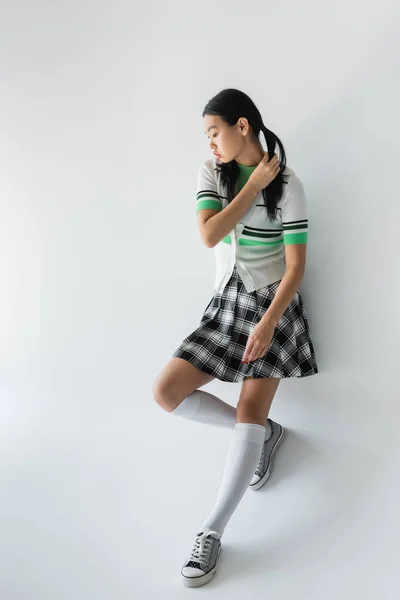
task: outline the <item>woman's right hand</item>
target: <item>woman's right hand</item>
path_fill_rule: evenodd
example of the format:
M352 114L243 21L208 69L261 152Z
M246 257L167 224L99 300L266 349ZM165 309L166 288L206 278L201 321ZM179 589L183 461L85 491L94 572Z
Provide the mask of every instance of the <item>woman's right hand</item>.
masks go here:
M249 177L248 182L252 187L254 187L257 193L268 186L276 177L280 171L280 162L276 153L269 163L268 161L269 157L267 152L264 157Z

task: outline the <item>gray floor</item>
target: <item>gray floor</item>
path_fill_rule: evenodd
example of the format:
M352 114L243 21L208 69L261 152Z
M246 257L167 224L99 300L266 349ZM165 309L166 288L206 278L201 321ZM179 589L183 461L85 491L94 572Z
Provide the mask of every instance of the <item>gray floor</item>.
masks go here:
M171 417L150 402L145 403L139 420L133 403L119 392L108 408L105 395L98 391L97 405L77 399L52 407L50 401L18 407L3 403L0 486L1 506L0 521L1 597L8 600L68 600L176 597L192 592L180 586L179 571L197 528L214 502L230 441L230 431L211 428ZM398 586L397 549L399 529L398 506L398 455L395 427L352 422L350 405L339 403L337 421L328 418L329 393L325 403L307 402L305 392L317 384L301 382L301 399L295 397L296 384L291 382L282 388L271 415L287 427L287 436L276 457L274 471L267 485L259 492L247 492L226 530L218 574L203 591L213 598L243 598L243 592L282 599L299 598L333 600L339 598L392 598ZM234 401L234 388L215 383L208 388Z

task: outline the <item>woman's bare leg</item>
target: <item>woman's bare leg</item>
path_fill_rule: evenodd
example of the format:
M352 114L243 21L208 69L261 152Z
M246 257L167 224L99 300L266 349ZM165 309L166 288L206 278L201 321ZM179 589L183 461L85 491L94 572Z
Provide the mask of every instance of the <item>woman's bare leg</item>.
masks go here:
M275 378L261 378L257 379L247 378L243 381L239 400L237 406L237 411L236 419L238 423L253 423L265 425L270 409L272 402L274 398L281 379Z
M155 401L164 409L168 412L174 411L180 403L194 391L212 381L213 377L199 370L186 360L173 356L156 379L153 385L153 393Z

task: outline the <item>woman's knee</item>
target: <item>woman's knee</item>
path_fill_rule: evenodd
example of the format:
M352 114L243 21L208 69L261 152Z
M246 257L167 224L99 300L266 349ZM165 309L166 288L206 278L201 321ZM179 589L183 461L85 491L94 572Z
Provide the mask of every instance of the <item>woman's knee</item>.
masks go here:
M161 374L154 382L152 387L153 395L155 402L165 410L168 412L172 412L180 403L184 398L181 398L177 389L173 382L168 378L166 378Z
M188 362L182 359L173 357L164 368L153 384L153 393L155 401L166 411L171 412L188 396L195 390L213 380L213 377L200 371Z

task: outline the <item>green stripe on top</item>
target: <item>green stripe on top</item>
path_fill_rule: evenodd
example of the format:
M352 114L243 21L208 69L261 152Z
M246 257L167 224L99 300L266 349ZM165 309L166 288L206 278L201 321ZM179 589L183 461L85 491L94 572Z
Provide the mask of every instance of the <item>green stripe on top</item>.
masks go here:
M307 243L308 237L308 232L303 232L301 233L285 233L284 236L284 244L286 245L303 244Z
M197 201L196 209L196 213L200 211L200 210L209 209L220 211L222 210L222 208L221 203L217 200L207 199L205 200L201 200Z

